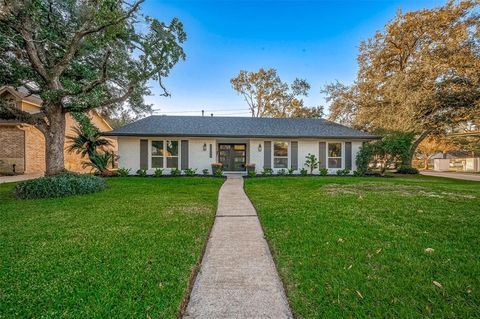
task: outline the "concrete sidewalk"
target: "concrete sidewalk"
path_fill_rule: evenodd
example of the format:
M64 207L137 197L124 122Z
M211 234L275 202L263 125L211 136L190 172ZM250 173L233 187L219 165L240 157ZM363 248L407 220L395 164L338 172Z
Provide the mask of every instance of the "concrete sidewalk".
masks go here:
M426 171L420 171L420 174L427 176L432 176L449 178L456 179L474 181L480 181L480 175L471 174L467 173L447 172Z
M253 206L244 192L242 178L229 177L220 190L218 207L216 219L207 246L199 274L197 275L184 318L293 318L284 291L278 275L255 210Z
M4 183L17 182L33 179L38 178L43 176L43 174L22 174L24 175L5 176L0 176L0 184Z

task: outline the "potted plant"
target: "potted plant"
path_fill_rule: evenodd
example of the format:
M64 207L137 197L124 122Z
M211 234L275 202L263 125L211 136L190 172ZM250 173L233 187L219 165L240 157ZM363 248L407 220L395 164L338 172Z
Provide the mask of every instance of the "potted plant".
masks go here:
M255 167L255 163L247 163L243 166L245 166L247 173L249 173L253 171L254 172L256 171Z
M221 163L212 163L211 166L212 170L212 174L215 174L216 171L224 169L223 168L223 164Z

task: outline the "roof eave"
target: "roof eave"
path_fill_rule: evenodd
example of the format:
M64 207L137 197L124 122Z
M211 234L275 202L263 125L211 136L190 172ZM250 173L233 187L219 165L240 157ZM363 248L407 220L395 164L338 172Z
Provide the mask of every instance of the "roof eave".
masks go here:
M374 136L307 136L271 135L249 135L215 134L174 134L140 133L129 133L115 132L105 132L102 134L106 136L123 137L204 137L209 138L214 137L218 138L222 137L235 138L281 138L297 139L301 138L322 139L345 139L368 140L372 140L379 139L382 137Z

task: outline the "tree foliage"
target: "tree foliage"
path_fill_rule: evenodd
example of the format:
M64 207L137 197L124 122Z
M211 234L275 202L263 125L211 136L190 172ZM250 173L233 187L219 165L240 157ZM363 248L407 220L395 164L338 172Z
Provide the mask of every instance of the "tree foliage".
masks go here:
M459 150L458 146L449 139L443 136L442 137L436 136L429 136L421 142L417 148L416 153L416 157L424 161L424 169L428 169L428 164L430 160L433 156L439 152L445 154L452 151Z
M381 140L365 143L357 154L356 160L357 170L363 173L369 170L370 165L380 169L380 173L384 176L386 169L394 166L398 167L402 165L406 158L410 158L411 145L414 138L412 133L392 132L390 133L386 133Z
M181 21L174 19L168 24L143 15L139 11L142 0L131 3L111 0L83 1L40 0L7 0L0 3L0 85L22 86L32 94L38 94L44 101L40 113L30 114L7 105L1 106L0 118L16 119L35 126L45 135L47 174L55 174L63 170L63 145L65 129L65 114L69 112L86 112L93 108L105 114L114 114L129 110L136 114L150 111L151 107L144 102L143 96L150 94L146 81L157 80L163 89L162 79L168 75L172 67L186 56L181 46L186 38ZM169 95L165 88L162 95Z
M359 70L355 84L348 86L337 82L326 86L323 91L331 104L330 119L371 131L381 129L414 133L417 139L412 145L414 149L426 136L434 134L443 134L445 130L459 124L479 117L480 111L480 22L478 16L478 2L467 0L459 2L450 1L442 7L398 14L381 32L377 32L373 37L361 43L358 58Z
M324 110L320 107L309 108L304 106L304 102L302 98L307 96L310 89L310 85L306 80L296 78L290 85L282 81L278 75L276 70L272 68L267 69L261 68L256 72L250 72L241 70L239 74L230 80L233 89L243 96L249 107L252 117L276 117L280 118L291 117L300 117L317 118L321 117Z

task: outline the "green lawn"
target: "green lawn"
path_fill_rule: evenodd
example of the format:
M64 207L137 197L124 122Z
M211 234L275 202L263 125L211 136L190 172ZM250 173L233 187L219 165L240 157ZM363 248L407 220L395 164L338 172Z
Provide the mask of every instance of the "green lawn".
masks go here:
M0 318L171 318L176 316L186 293L192 272L199 261L201 252L214 218L218 190L224 180L204 178L114 178L108 180L109 189L97 194L50 200L14 200L10 194L13 184L0 184Z
M467 318L478 317L480 313L480 183L420 176L387 178L320 177L312 178L255 178L246 180L246 190L258 212L294 312L298 318L415 318L424 317L447 318ZM426 252L426 248L433 248L433 252Z

